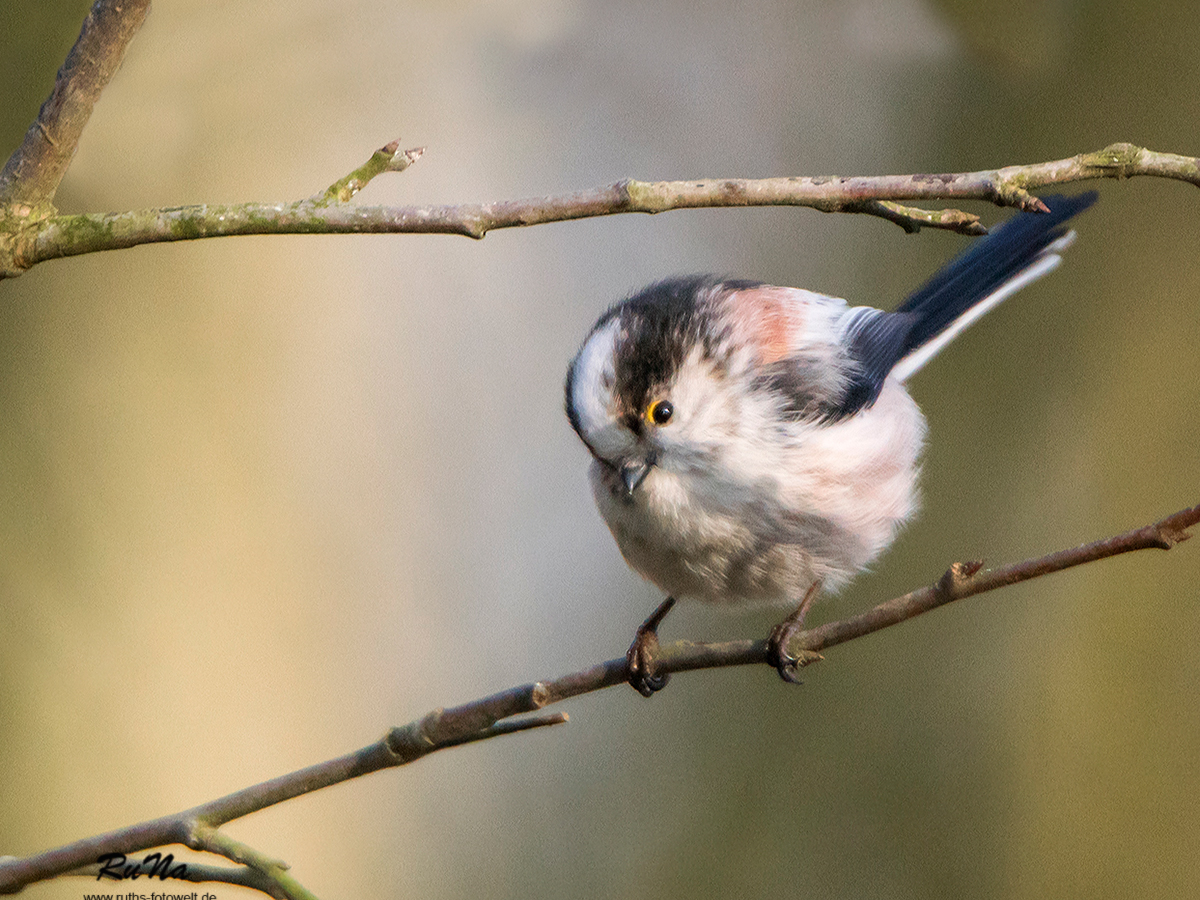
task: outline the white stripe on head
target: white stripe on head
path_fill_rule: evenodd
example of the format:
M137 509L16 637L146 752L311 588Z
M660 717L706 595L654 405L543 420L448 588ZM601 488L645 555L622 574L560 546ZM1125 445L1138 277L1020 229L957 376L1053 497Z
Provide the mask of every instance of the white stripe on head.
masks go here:
M620 327L620 316L613 316L611 320L589 337L575 359L570 404L579 424L581 436L595 452L605 458L611 459L628 449L632 442L632 434L613 419L612 409L615 374L614 366L616 341Z

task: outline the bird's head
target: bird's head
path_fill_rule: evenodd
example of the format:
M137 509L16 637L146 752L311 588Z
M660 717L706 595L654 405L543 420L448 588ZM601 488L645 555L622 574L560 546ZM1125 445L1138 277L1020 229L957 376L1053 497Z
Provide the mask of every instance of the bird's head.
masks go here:
M681 473L711 464L717 446L739 427L740 408L730 393L729 367L735 364L711 306L726 297L731 285L709 277L664 281L610 309L595 325L567 371L565 403L570 422L595 459L608 471L606 481L631 498L656 470Z

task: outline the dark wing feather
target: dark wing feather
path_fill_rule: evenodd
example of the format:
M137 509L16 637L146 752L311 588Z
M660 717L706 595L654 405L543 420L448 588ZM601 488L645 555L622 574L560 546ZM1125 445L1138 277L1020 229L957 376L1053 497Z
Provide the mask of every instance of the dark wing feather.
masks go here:
M1054 196L1043 197L1050 213L1019 213L946 265L892 313L859 306L848 311L844 321L843 339L855 368L843 402L832 413L832 419L844 418L874 403L888 375L900 360L934 340L964 315L1039 262L1050 247L1066 233L1062 223L1096 202L1096 191L1072 197Z

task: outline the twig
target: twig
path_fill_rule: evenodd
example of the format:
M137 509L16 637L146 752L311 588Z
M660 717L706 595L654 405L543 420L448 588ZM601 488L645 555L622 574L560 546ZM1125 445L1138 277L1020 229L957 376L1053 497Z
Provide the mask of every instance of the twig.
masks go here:
M87 839L23 859L0 858L0 893L13 893L28 884L76 871L88 872L102 853L128 854L176 843L219 854L249 866L257 876L239 875L240 870L214 869L221 881L245 877L243 882L275 896L311 900L308 894L287 872L286 864L266 857L217 831L228 822L286 800L382 769L404 765L443 748L566 721L566 714L542 714L509 722L504 720L539 711L552 703L626 682L629 674L624 656L553 680L523 685L450 709L439 709L405 726L395 728L379 741L356 752L274 779L185 811ZM1150 525L1089 544L987 571L979 562L954 564L936 583L882 603L857 616L802 632L792 646L815 652L892 626L950 602L1126 552L1151 548L1168 549L1190 537L1190 529L1200 522L1199 504ZM713 643L677 642L663 646L656 661L659 672L674 672L747 664L769 664L766 640Z
M398 141L392 141L375 152L369 160L353 172L333 184L320 195L312 199L325 204L347 202L375 177L385 172L401 172L419 159L425 151L423 147L400 151Z

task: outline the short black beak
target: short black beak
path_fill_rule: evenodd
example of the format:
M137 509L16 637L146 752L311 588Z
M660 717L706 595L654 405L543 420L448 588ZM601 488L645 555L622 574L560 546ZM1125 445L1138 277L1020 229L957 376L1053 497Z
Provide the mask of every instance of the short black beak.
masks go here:
M622 462L618 468L621 479L626 489L626 494L629 498L645 479L654 463L654 459L651 457L646 459L632 459Z

